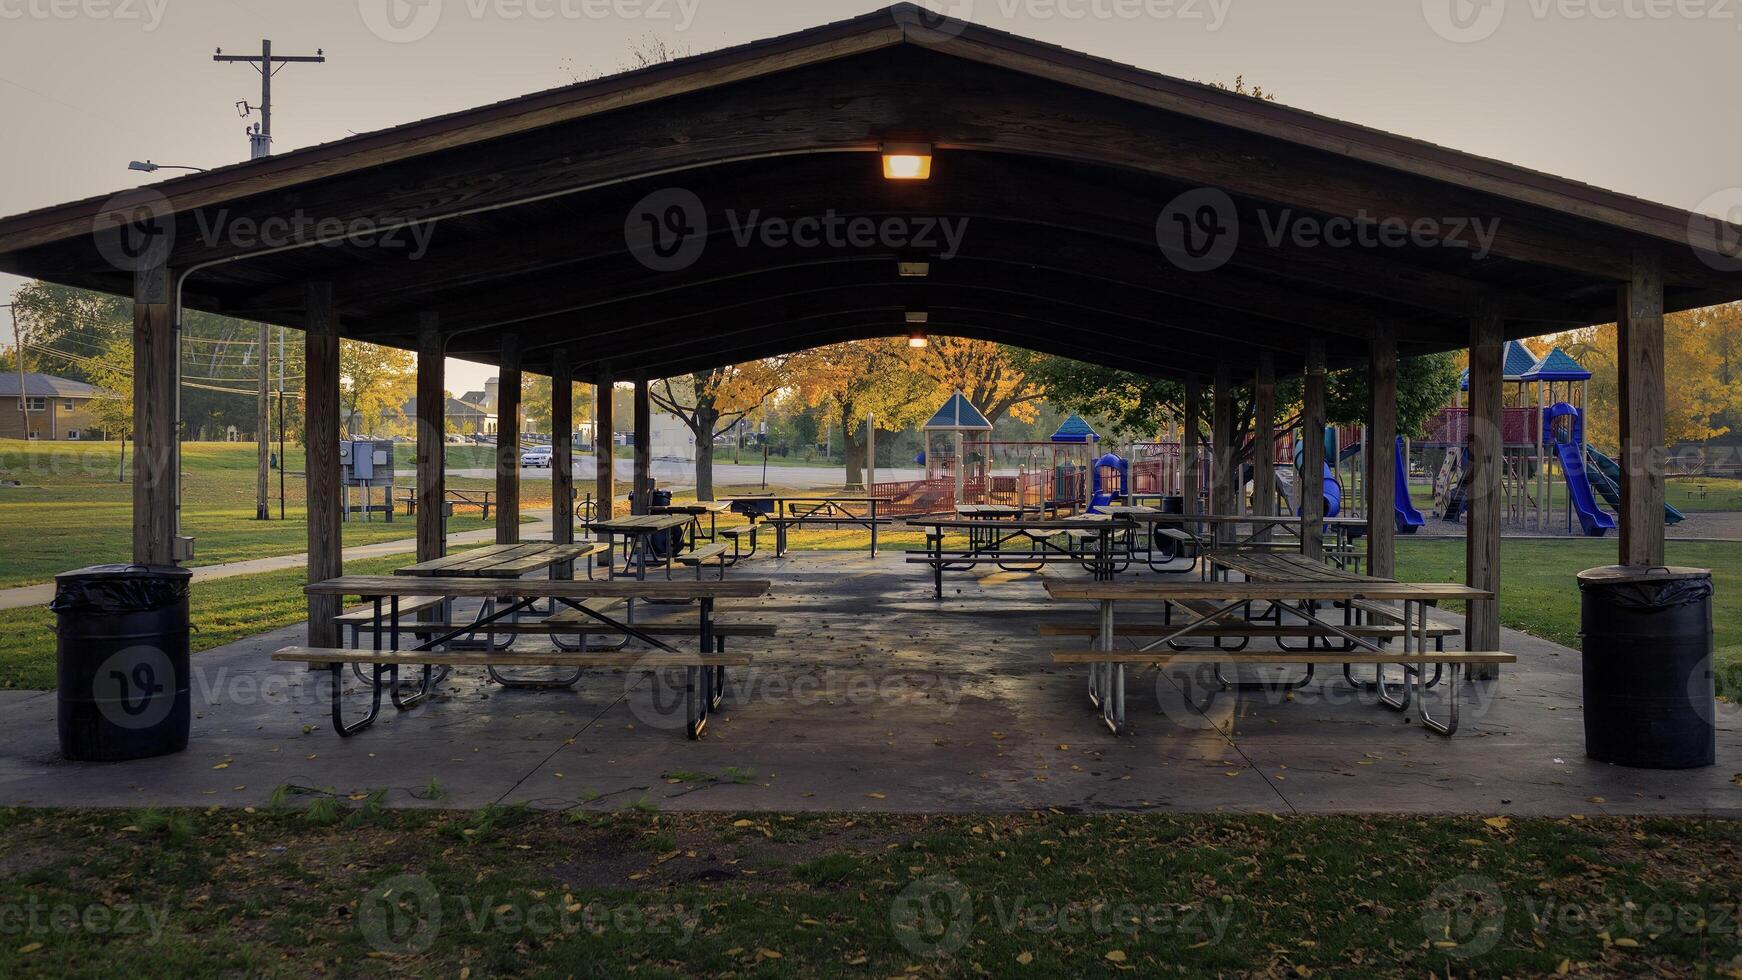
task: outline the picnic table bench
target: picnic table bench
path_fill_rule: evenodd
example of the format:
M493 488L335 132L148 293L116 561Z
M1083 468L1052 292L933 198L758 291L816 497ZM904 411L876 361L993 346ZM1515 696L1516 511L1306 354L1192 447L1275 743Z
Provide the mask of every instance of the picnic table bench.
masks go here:
M1089 698L1114 734L1128 734L1125 706L1124 669L1129 663L1162 667L1179 664L1235 662L1297 664L1354 663L1375 665L1379 702L1398 712L1409 709L1413 678L1419 720L1432 731L1449 737L1460 723L1458 672L1461 667L1515 662L1515 656L1504 652L1428 650L1427 604L1443 599L1490 599L1492 594L1460 585L1437 583L1404 583L1371 579L1363 581L1171 582L1109 582L1047 581L1044 586L1054 600L1095 602L1098 607L1094 649L1061 649L1052 653L1054 663L1089 665ZM1157 652L1157 648L1191 636L1215 639L1226 628L1245 633L1253 626L1239 611L1255 603L1298 605L1294 612L1314 634L1345 639L1352 650L1229 650L1212 647ZM1394 637L1322 620L1312 610L1311 603L1345 603L1360 600L1400 602L1401 634ZM1179 623L1148 624L1143 643L1130 651L1116 648L1114 605L1135 602L1182 608L1190 617ZM1425 666L1437 665L1449 671L1448 720L1443 723L1429 714ZM1385 665L1402 665L1404 674L1398 696L1394 696L1384 674ZM1402 639L1401 649L1383 649L1381 639ZM1304 628L1279 622L1275 625L1293 630Z
M905 562L930 566L937 598L943 598L943 572L970 570L988 563L1009 572L1035 572L1052 563L1080 564L1098 580L1110 579L1126 565L1113 546L1113 538L1122 526L1102 515L1055 519L1019 518L996 520L912 517L905 520L906 526L925 532L925 548L906 552ZM946 538L953 535L967 540L962 546L946 547Z
M408 710L427 699L437 681L433 670L458 666L534 666L585 669L603 667L683 668L686 672L687 734L697 739L723 692L725 667L749 664L749 654L724 652L715 633L714 602L721 598L752 598L766 594L772 584L765 580L708 581L704 582L645 580L585 581L459 577L343 576L305 586L307 595L357 596L370 603L388 628L376 633L374 650L290 646L273 653L272 660L328 667L332 674L332 720L336 733L347 738L371 726L378 717L384 689L397 709ZM506 620L546 599L589 619L603 629L640 641L658 651L555 651L436 650L459 636L486 631L495 621ZM693 622L696 650L683 651L655 635L584 604L591 599L694 599L699 612ZM482 611L476 620L462 625L402 623L399 604L405 597L434 594L449 600L463 598L507 600L502 608ZM363 719L347 723L343 716L342 673L346 665L373 665L371 707ZM400 690L399 668L421 667L421 681L409 696ZM407 649L399 649L402 632L436 632L454 626ZM571 630L569 624L540 624L546 631Z
M879 529L892 523L894 519L878 514L879 507L894 500L888 496L747 495L729 498L730 509L747 516L753 528L760 521L775 529L775 557L782 557L786 553L788 532L794 528L812 526L836 528L857 527L870 530L870 555L877 555ZM863 508L864 513L854 512L854 507Z
M479 507L481 511L480 519L486 521L490 518L495 491L487 489L474 490L447 488L444 491L444 503L451 508L462 506L472 506ZM417 504L417 488L413 486L398 487L407 514L415 515Z

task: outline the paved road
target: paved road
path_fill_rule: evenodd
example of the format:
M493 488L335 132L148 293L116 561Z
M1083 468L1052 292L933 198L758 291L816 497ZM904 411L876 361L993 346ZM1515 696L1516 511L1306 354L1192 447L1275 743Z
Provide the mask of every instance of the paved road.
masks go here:
M840 488L844 481L844 469L840 466L768 466L766 479L772 485L810 490ZM676 490L692 489L695 484L694 462L656 458L652 465L652 475L660 487ZM716 460L714 467L715 486L728 487L757 486L763 482L763 467L759 464L735 464ZM924 470L915 467L879 468L876 475L879 481L917 480L924 477ZM577 459L574 468L577 481L595 479L594 459L590 456ZM449 469L448 475L476 479L492 479L495 471L489 468ZM613 472L622 485L633 480L633 461L617 458ZM549 469L523 468L521 476L523 483L548 479Z

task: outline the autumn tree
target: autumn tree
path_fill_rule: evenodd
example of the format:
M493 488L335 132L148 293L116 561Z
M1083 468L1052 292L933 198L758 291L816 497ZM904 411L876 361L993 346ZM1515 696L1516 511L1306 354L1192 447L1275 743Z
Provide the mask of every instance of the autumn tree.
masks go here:
M809 352L803 370L794 372L793 383L807 403L821 409L825 424L841 426L845 453L845 483L850 486L864 483L865 439L861 431L868 414L875 414L878 430L895 433L924 421L936 407L941 386L936 378L918 369L916 352L900 340L878 339L832 345Z
M648 393L653 403L685 424L694 437L696 449L696 493L698 501L714 500L713 453L715 438L726 432L787 384L792 370L805 359L804 355L795 355L709 369L653 382Z
M341 341L339 365L342 404L345 408L345 425L353 439L360 434L353 427L361 420L371 427L387 417L402 414L401 407L415 392L416 358L414 353L396 348L374 345L346 339Z
M1032 422L1038 415L1038 404L1046 395L1046 388L1027 371L1028 360L1020 350L992 342L963 338L941 337L932 339L913 362L918 370L936 380L943 389L950 391L961 390L991 423L995 424L1007 414L1022 422Z
M1664 319L1664 371L1671 383L1665 387L1665 443L1704 440L1726 434L1742 413L1742 369L1736 362L1742 347L1742 302L1672 314ZM1585 415L1586 438L1598 446L1612 448L1618 445L1619 407L1616 324L1603 324L1550 338L1592 372Z

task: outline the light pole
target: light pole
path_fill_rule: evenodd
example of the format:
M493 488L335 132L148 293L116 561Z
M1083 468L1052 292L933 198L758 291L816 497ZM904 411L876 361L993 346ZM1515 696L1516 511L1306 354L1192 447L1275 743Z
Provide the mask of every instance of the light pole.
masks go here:
M128 165L129 170L151 173L161 169L175 169L196 172L206 172L206 168L202 168L183 165L170 165L158 164L146 159L146 161L131 161Z

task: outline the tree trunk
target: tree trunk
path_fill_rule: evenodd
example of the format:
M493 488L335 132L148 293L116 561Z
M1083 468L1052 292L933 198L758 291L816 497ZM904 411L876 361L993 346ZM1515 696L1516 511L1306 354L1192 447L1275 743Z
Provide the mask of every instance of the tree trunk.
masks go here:
M843 438L846 487L862 485L864 477L864 460L865 448L863 440L850 428L843 426Z
M713 435L721 413L709 406L698 406L695 412L696 423L693 429L696 441L695 473L696 477L696 500L710 502L715 500L713 474L714 444Z

